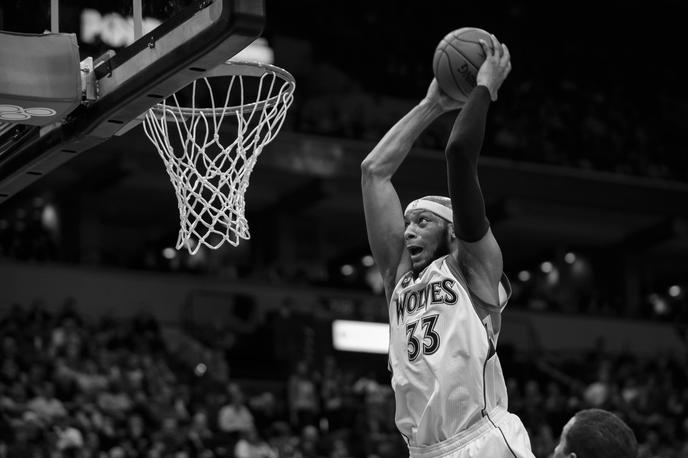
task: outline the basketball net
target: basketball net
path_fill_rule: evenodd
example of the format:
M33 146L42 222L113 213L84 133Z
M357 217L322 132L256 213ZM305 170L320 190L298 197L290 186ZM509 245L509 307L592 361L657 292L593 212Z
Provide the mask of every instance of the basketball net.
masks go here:
M190 254L196 254L202 245L215 250L226 242L234 246L250 238L248 223L245 216L245 193L248 188L251 173L264 146L274 139L283 124L286 113L292 102L295 85L293 77L283 69L266 64L229 62L192 83L190 107L181 107L176 93L149 110L144 118L144 131L156 148L164 163L176 193L180 220L180 227L176 249L187 248ZM224 76L230 79L223 94L209 83L210 76ZM197 94L202 88L209 96L211 108L197 107ZM246 100L245 85L250 78L252 86L257 88L255 99ZM232 132L221 135L223 128ZM237 100L236 105L230 105L230 100ZM171 135L178 137L171 143Z

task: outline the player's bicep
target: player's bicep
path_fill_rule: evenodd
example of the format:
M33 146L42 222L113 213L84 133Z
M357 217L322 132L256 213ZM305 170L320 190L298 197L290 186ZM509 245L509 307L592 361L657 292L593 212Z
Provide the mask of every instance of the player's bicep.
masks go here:
M362 180L362 190L367 233L370 246L374 257L386 286L396 282L398 276L411 269L411 261L404 244L404 224L402 207L398 196L390 180L363 173Z

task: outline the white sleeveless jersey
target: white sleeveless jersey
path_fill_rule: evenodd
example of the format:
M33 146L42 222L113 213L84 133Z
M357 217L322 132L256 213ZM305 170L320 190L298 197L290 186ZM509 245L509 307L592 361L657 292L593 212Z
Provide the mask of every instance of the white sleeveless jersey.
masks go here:
M412 272L405 274L395 286L389 307L390 336L389 361L396 401L395 423L409 446L425 446L443 441L468 428L497 406L507 409L507 396L502 369L495 351L501 320L501 312L510 294L510 284L504 275L500 287L500 306L488 305L469 292L466 282L454 258L446 256L433 261L414 281Z

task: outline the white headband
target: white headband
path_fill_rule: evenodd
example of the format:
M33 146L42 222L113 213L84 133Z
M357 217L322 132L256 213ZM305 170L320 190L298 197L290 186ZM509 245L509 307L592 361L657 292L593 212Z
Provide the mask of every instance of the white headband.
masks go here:
M451 209L443 205L433 201L421 198L413 201L407 206L404 212L405 217L411 210L426 210L431 212L435 214L448 221L453 223L453 213Z

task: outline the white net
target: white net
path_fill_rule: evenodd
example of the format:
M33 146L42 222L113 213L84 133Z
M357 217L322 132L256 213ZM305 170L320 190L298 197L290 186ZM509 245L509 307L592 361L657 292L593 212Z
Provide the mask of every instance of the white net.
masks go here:
M144 131L155 146L164 163L176 193L180 219L180 229L176 245L177 249L186 248L193 255L203 246L215 249L227 242L237 247L241 239L248 240L250 236L245 211L245 196L251 173L264 146L277 135L284 121L286 113L292 102L295 82L288 72L271 65L227 62L223 67L222 78L203 77L193 82L185 92L173 95L147 112L144 121ZM186 95L188 106L182 106L181 100ZM211 108L199 108L206 102Z

